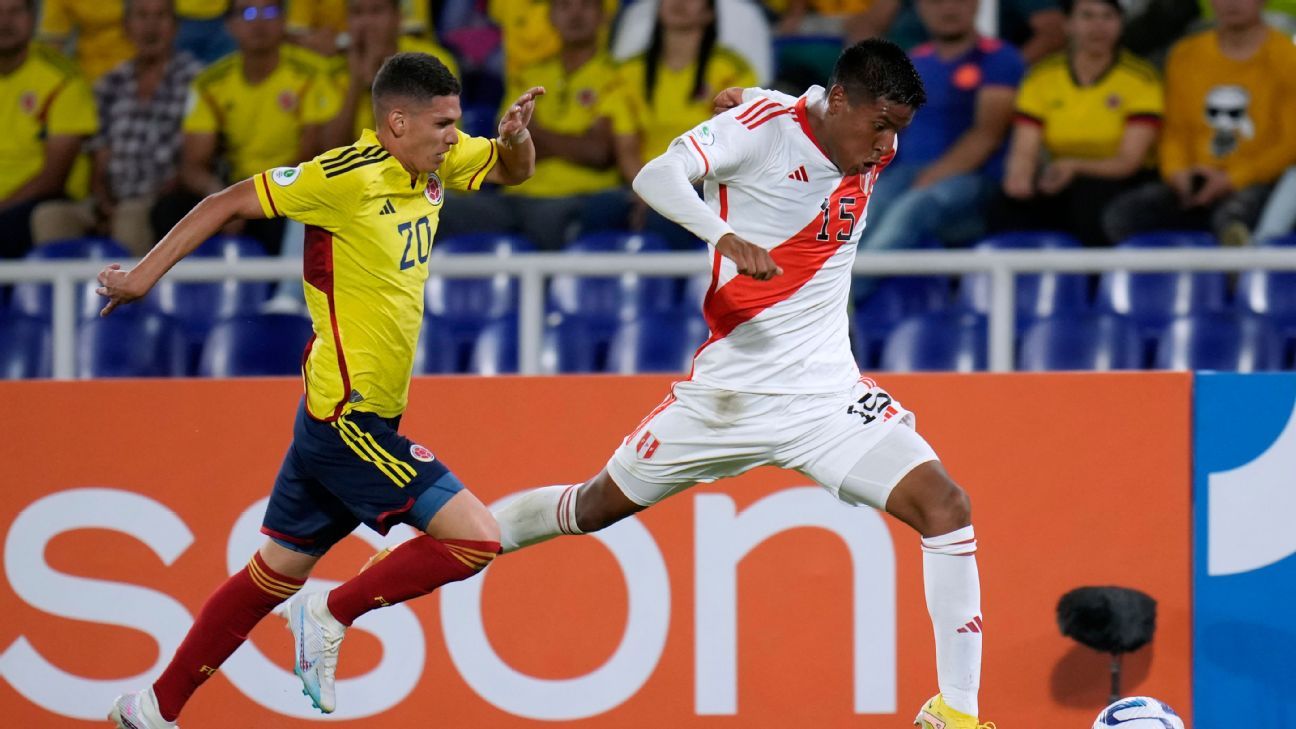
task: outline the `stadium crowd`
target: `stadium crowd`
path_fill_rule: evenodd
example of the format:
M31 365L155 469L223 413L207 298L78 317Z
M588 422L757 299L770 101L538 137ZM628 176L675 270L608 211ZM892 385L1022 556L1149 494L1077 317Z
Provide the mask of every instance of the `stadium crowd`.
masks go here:
M764 86L795 94L825 79L843 43L883 35L909 49L931 100L903 136L900 152L873 191L862 249L963 247L1025 231L1048 231L1067 245L1112 246L1162 231L1199 232L1204 245L1251 245L1285 240L1296 224L1296 2L1286 0L998 0L998 38L978 33L976 0L543 0L0 0L0 258L40 257L42 248L85 237L109 238L139 256L204 196L272 167L291 166L355 139L373 120L368 91L380 62L399 50L435 54L463 80L463 129L492 137L502 102L535 85L548 88L531 125L538 159L535 177L519 187L451 198L442 217L438 241L496 233L540 250L573 250L600 234L642 234L654 247L687 251L701 246L690 234L645 207L628 186L640 168L680 134L711 116L714 94L730 86ZM271 255L301 255L301 226L276 218L226 230ZM1291 366L1296 329L1279 321L1277 366ZM862 351L889 331L856 332L862 363L876 365L880 354ZM863 312L886 288L864 285L856 301ZM0 289L0 315L19 308L17 295ZM697 307L687 285L679 284L672 303ZM944 303L976 298L967 291L938 291ZM1079 295L1087 306L1101 294L1092 280ZM276 302L290 308L294 289L285 283ZM447 368L466 368L467 354Z

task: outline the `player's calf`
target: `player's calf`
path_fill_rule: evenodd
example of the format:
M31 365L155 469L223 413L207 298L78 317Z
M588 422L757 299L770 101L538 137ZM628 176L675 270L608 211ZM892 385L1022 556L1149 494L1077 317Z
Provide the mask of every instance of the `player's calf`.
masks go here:
M611 477L605 468L596 476L581 487L574 502L575 520L578 529L577 533L588 533L604 529L646 508L631 501Z
M644 508L627 499L605 470L586 483L546 486L518 495L493 512L499 526L502 551L506 553L548 540L560 535L577 535L600 530Z

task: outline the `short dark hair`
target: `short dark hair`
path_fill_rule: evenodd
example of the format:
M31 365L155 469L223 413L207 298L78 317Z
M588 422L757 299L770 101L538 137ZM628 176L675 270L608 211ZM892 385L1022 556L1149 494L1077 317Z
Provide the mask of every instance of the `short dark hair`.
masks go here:
M387 59L376 74L372 88L372 93L375 109L382 107L387 101L396 98L404 98L416 101L430 101L437 96L458 96L461 91L460 83L444 64L434 56L425 53L405 52L395 54Z
M845 48L835 63L829 85L841 85L852 104L867 101L882 99L909 106L916 110L927 101L922 80L906 53L896 44L884 39L870 38Z

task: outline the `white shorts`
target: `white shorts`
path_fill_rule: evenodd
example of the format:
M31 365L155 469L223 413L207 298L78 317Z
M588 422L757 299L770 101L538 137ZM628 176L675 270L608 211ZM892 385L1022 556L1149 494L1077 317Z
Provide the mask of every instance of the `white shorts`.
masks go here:
M674 384L671 394L626 437L607 463L607 471L628 498L645 507L696 484L736 476L761 465L774 465L803 473L844 502L854 505L866 504L882 510L894 486L917 465L938 459L934 451L914 429L915 417L870 379L864 378L850 390L826 395L737 393L686 381Z

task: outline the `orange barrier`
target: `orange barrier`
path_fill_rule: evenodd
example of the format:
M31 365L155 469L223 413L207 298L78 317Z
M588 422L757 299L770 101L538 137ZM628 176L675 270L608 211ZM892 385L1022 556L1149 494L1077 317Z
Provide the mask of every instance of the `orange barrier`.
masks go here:
M868 510L844 508L797 474L763 468L732 481L695 488L596 538L567 538L502 558L482 577L437 596L369 614L351 631L342 653L339 698L343 726L464 727L580 726L654 728L903 727L936 687L931 630L925 609L918 538L902 525ZM209 592L256 548L261 507L290 436L299 383L278 381L161 381L0 384L3 502L5 576L0 593L0 707L11 725L89 727L119 688L152 680ZM1106 697L1106 660L1060 637L1052 611L1060 594L1080 584L1122 584L1147 591L1160 601L1157 640L1126 662L1126 692L1155 694L1186 714L1190 708L1189 374L1122 375L884 376L881 383L918 414L919 427L973 497L983 584L986 644L982 713L1006 728L1087 727ZM617 443L665 393L666 378L564 378L428 379L415 382L403 430L431 448L487 503L530 486L577 481L595 473ZM289 673L291 642L273 616L187 707L183 727L304 727L312 714ZM349 537L320 564L316 577L340 581L358 570L380 540Z

